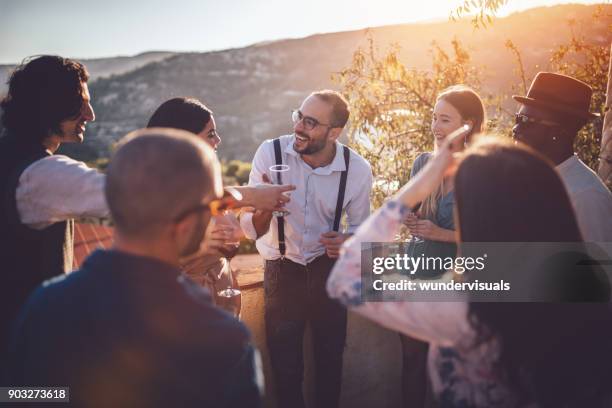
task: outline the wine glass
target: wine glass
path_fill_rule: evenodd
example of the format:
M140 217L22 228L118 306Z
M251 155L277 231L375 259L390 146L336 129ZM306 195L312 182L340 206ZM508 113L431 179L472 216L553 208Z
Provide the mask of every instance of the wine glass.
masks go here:
M411 212L407 214L406 221L406 225L410 230L410 235L411 237L410 242L413 243L418 243L423 242L423 239L412 232L412 230L416 225L417 221L418 223L419 218L416 212Z
M215 216L215 222L219 225L226 225L232 227L230 235L223 245L218 249L225 259L224 264L219 277L219 282L225 282L226 288L217 291L219 306L233 314L234 316L238 317L240 311L241 299L241 291L234 286L234 278L231 266L231 259L237 254L240 244L240 227L235 215L232 211L225 211L220 215Z
M418 211L422 203L418 203L411 212L407 214L405 224L410 229L410 233L411 237L408 246L409 250L408 253L409 257L414 258L415 250L417 245L425 241L422 238L415 235L412 230L416 224L419 219L418 215Z
M270 179L271 183L278 185L283 185L283 178L288 178L288 173L290 169L289 165L284 165L274 165L269 167ZM285 209L281 210L276 210L272 212L275 217L281 217L291 214L288 210ZM289 192L284 194L289 195Z

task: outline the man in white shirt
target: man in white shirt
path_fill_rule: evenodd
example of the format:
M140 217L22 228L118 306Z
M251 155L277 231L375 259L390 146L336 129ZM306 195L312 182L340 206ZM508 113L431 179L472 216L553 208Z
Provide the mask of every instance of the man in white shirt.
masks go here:
M327 296L325 289L326 280L339 254L340 246L370 213L369 195L372 183L371 169L366 160L337 141L349 117L347 102L338 92L325 90L312 93L293 114L294 134L282 136L278 139L265 141L256 152L248 185L256 185L266 181L289 183L296 186L286 207L290 214L278 218L270 212L243 213L240 223L246 235L257 240L256 245L265 262L265 315L267 340L275 379L278 405L282 407L304 407L302 391L303 369L302 343L306 322L311 325L313 337L315 379L315 403L317 407L336 407L339 400L342 366L342 356L346 334L346 313L341 306ZM282 174L282 180L278 180L268 169L275 164L289 165L289 170ZM339 223L342 212L346 213L346 229L342 233Z
M541 153L553 162L566 188L575 211L577 221L584 240L588 242L612 243L612 194L596 174L578 158L574 151L573 145L578 132L590 120L600 115L589 112L592 90L587 84L569 76L541 71L535 76L526 97L512 96L515 100L522 104L516 116L516 124L513 129L514 138L530 146Z
M101 217L109 213L102 193L104 181L103 175L68 157L54 154L62 143L82 142L86 124L95 119L87 85L89 74L80 62L56 56L40 56L18 67L11 76L7 95L0 104L2 111L2 123L6 132L0 141L0 193L2 209L0 214L0 262L2 273L0 332L0 355L4 350L6 331L29 292L46 279L71 270L73 254L73 218L83 216Z

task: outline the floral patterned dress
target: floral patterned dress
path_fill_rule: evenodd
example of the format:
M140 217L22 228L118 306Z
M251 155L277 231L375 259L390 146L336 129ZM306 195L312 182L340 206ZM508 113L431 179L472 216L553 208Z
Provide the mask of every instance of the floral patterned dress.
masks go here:
M391 242L399 230L404 215L410 210L397 201L391 200L386 203L362 224L351 239L344 244L343 251L333 270L327 283L327 289L330 296L337 299L352 310L388 328L431 343L428 362L433 389L440 407L516 407L518 402L516 398L494 373L493 366L498 357L499 348L494 341L475 346L475 333L468 320L468 303L459 296L456 301L442 302L393 301L377 302L363 302L362 297L361 264L361 242Z

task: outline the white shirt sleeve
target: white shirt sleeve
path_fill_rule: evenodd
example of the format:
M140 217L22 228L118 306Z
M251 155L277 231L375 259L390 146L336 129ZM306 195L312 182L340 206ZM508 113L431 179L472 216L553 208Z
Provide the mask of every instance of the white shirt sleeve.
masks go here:
M455 347L462 344L469 344L474 338L474 333L467 320L468 308L468 302L407 302L384 301L382 302L367 302L353 308L354 311L366 317L391 330L396 331L417 339L444 347Z
M472 338L473 332L467 318L468 305L465 301L447 302L398 302L394 301L372 302L363 302L361 291L361 242L391 242L400 227L403 213L408 210L396 201L392 200L383 205L358 228L354 236L345 242L340 257L336 263L327 282L327 290L330 297L335 298L354 311L387 328L430 342L444 346L452 346Z
M270 141L266 141L260 145L254 156L250 173L248 185L251 186L256 186L264 182L263 179L263 174L266 174L268 169L271 158L272 142ZM243 212L240 217L240 225L246 237L253 240L257 240L257 233L252 221L253 213L249 212Z
M347 228L346 233L354 233L357 229L370 215L370 195L373 181L373 177L370 165L364 161L364 170L361 171L352 178L353 182L358 183L359 186L357 195L349 202L346 208L346 216ZM350 175L350 166L349 169L349 179Z
M239 218L241 228L244 233L245 237L252 240L257 240L257 233L253 224L252 219L254 213L249 211L242 211Z
M610 194L599 190L595 188L589 188L578 194L573 197L573 203L577 216L577 220L579 224L584 240L590 242L612 242L612 199Z
M34 229L42 229L54 223L74 218L85 217L106 217L109 213L108 207L104 195L105 176L96 170L88 167L82 162L77 161L63 155L51 155L33 163L24 170L19 179L16 194L17 209L22 223Z

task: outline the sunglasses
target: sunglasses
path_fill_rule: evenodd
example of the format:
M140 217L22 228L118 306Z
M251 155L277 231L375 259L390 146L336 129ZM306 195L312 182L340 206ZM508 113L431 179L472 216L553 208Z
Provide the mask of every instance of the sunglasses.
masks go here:
M562 126L559 123L542 119L532 117L524 114L516 113L515 116L515 123L516 125L539 124L545 126L553 127Z
M232 187L226 187L224 190L224 194L222 198L212 200L207 203L200 203L181 212L178 216L174 218L174 222L179 223L192 213L209 211L212 217L221 214L227 210L238 207L243 197L241 193L236 189Z
M331 128L338 127L330 124L325 124L320 122L316 119L308 116L304 116L300 110L292 110L292 120L294 125L302 121L303 125L306 130L311 130L318 126L325 126Z

